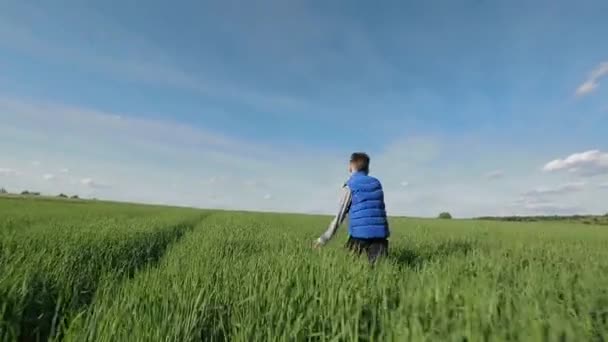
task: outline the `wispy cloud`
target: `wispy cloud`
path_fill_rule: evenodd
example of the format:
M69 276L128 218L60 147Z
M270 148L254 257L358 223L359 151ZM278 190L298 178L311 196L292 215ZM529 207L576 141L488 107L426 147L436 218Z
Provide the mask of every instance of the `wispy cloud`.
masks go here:
M99 183L99 182L94 180L91 178L84 178L80 180L80 182L81 184L87 187L95 189L104 189L109 188L111 187L107 184L103 183Z
M7 141L20 141L13 159L0 160L3 165L24 165L24 175L1 184L12 189L32 189L50 193L76 193L84 196L150 203L187 204L193 206L213 208L333 213L340 194L340 188L347 176L345 171L349 150L339 154L324 150L294 150L287 146L272 146L239 139L168 120L148 119L124 113L111 113L78 107L16 99L5 99L0 96L0 109L4 124L18 128L19 135L4 130L7 126L0 127L0 134L5 134ZM428 137L413 137L399 140L372 155L372 172L382 180L386 188L387 207L390 214L435 216L442 210L449 210L457 216L475 216L507 210L526 212L532 208L539 213L544 209L565 209L565 203L550 201L532 201L532 197L556 197L561 193L574 193L582 184L567 184L551 188L539 188L529 194L528 202L509 209L508 204L512 198L520 194L517 189L500 189L502 181L480 184L479 177L487 168L457 170L437 168L434 163L446 155L455 156L441 140ZM37 167L30 164L33 159L43 160L48 170L59 170L66 165L74 166L67 174L57 172L55 182L43 182ZM44 137L58 135L66 131L75 132L65 139L46 141L44 151L39 150ZM596 200L579 204L594 207ZM417 186L403 191L410 183ZM462 181L469 176L470 182Z
M598 67L591 72L588 76L587 80L578 87L576 91L576 95L580 97L587 95L594 91L599 86L599 82L604 76L608 75L608 62L601 62Z
M35 180L40 178L32 168L29 179L9 186L20 188L33 186L53 192L70 192L103 190L106 198L151 203L189 203L194 206L242 209L266 209L290 211L305 211L311 208L322 208L328 211L333 210L336 192L344 178L346 158L335 158L330 151L303 150L285 145L278 147L237 139L203 129L167 120L149 119L126 114L110 113L77 107L0 97L0 111L7 126L0 127L0 134L5 134L8 141L20 141L14 146L15 156L44 157L45 165L79 165L68 173L74 181L70 182L66 176L58 177L57 183L36 185ZM39 147L44 136L61 134L66 131L75 132L68 137L47 143L43 152ZM266 194L287 199L262 205L260 201ZM295 197L296 193L309 194Z
M524 197L537 197L558 195L562 195L577 192L584 190L586 183L584 182L576 182L572 183L568 183L564 184L554 187L543 187L535 189L528 191L523 194Z
M111 76L119 80L135 81L145 84L189 91L218 100L237 102L255 109L276 112L305 107L306 101L287 93L282 94L278 91L268 92L262 91L259 86L247 87L237 80L226 77L214 77L209 75L214 74L213 70L195 73L185 70L164 51L137 34L114 22L109 21L93 11L85 8L81 9L89 19L85 29L96 35L96 45L110 44L114 49L91 49L91 44L76 38L80 35L69 36L73 39L60 40L42 28L56 25L54 16L43 7L24 3L25 12L30 14L18 19L0 14L0 47L4 46L10 49L25 52L37 57L42 56L46 59L66 64L83 66L93 72ZM103 30L103 35L96 34Z
M144 145L161 148L168 145L179 147L194 147L210 149L218 153L230 153L227 151L237 151L244 156L248 155L253 156L267 152L269 148L259 144L254 144L229 137L225 135L170 120L150 119L135 115L110 113L91 109L44 102L31 101L24 99L9 98L0 96L0 109L8 124L22 125L37 121L37 127L43 127L47 130L59 132L70 130L74 136L91 137L92 142L100 142L100 140L119 141L128 140L131 144ZM42 165L38 160L30 163L36 167ZM171 138L167 139L170 133Z
M588 189L586 182L572 182L548 187L540 187L521 193L517 199L511 202L509 206L514 210L513 214L520 215L560 215L583 214L589 211L580 201L580 197L572 197L573 194L585 194Z
M585 152L575 153L563 159L556 159L545 164L543 168L544 172L552 172L564 170L586 176L593 176L608 173L608 153L604 153L599 150L590 150Z
M330 151L294 149L289 146L271 146L234 138L167 120L145 119L127 114L108 113L85 108L0 97L0 111L6 124L18 128L19 134L7 138L22 142L17 147L30 152L17 154L30 159L44 157L45 165L78 165L66 175L58 173L56 182L35 183L41 178L34 169L30 170L31 177L20 183L7 184L14 188L36 188L51 193L79 193L83 195L149 203L187 203L194 206L216 208L330 213L334 211L341 186L347 177L346 166L350 151L337 155ZM417 168L433 160L437 154L437 143L430 139L411 139L393 145L389 150L373 154L373 170L391 188L405 185L404 169L409 176L424 175ZM60 134L66 131L75 132L67 138L46 143L44 151L40 151L41 137ZM403 206L399 200L390 198L391 212L398 213L406 209L414 213L419 204ZM0 133L14 134L6 131L0 126ZM434 214L435 208L424 208Z
M0 176L17 176L18 174L19 173L15 170L11 168L0 168Z
M504 177L504 171L502 170L494 170L489 172L488 171L485 175L484 173L484 178L491 180L493 180L500 179Z
M563 185L550 189L544 188L539 191L535 190L525 193L509 205L514 210L513 214L518 215L563 215L582 214L586 211L583 206L566 203L552 195L561 194L565 194L571 192L577 192L576 187L571 187L567 185Z
M527 203L523 206L528 212L529 214L540 215L566 215L583 214L586 212L585 209L579 206L565 205L549 202L543 203Z
M47 181L51 181L56 179L56 176L52 174L44 174L42 177L43 179Z

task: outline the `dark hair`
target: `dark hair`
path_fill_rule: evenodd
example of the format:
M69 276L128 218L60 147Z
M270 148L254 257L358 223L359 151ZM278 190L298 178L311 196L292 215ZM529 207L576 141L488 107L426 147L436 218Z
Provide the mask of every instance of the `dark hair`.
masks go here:
M370 158L366 153L360 152L356 152L351 155L350 162L354 164L356 171L364 172L369 174L369 170Z

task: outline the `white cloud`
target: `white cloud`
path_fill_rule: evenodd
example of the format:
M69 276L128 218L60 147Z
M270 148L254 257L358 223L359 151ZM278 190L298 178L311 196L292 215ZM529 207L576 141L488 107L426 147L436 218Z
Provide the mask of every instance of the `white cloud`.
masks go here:
M569 171L573 173L577 173L584 176L591 176L608 173L608 153L604 153L598 150L591 150L573 154L563 159L556 159L545 164L543 168L544 172L551 172L563 170Z
M590 93L593 91L594 91L597 86L597 84L595 82L591 81L586 81L586 82L580 85L577 89L576 93L578 96L582 96Z
M1 185L13 189L33 189L49 193L77 193L83 196L134 202L180 204L208 208L310 212L332 214L338 202L341 186L347 177L346 165L350 151L317 150L307 147L298 149L284 144L272 146L238 139L168 120L144 119L145 114L121 115L68 106L7 99L0 97L0 111L3 123L0 127L0 134L7 138L0 147L14 149L14 157L0 156L0 165L29 164L30 160L38 159L57 166L78 165L78 172L70 171L71 176L55 173L63 182L43 182L39 174L30 169L23 177L4 180ZM456 151L436 138L403 138L379 151L368 149L372 157L372 173L385 183L388 214L435 216L442 210L449 210L454 216L465 217L505 212L510 213L508 204L521 190L497 182L479 185L479 175L489 168L473 169L465 165L447 170L434 163L444 155L456 155ZM44 137L66 131L75 132L66 138L47 141ZM598 201L588 201L580 204L594 211ZM403 192L404 182L417 185ZM523 161L522 168L531 166ZM13 126L17 130L5 130Z
M601 188L607 188L608 190L608 182L604 183L603 183L598 186Z
M329 212L335 207L335 195L346 176L343 160L348 160L346 154L336 158L331 152L311 150L285 144L278 147L238 139L168 120L144 119L145 115L116 115L88 109L10 98L0 97L0 110L3 122L0 131L10 141L19 142L9 146L28 158L43 156L63 165L79 165L79 175L96 175L112 182L110 187L94 176L75 178L70 183L76 192L80 187L109 189L103 194L109 199L155 203L162 201L168 203L182 203L187 200L194 206L252 210L268 208L277 211L303 211L320 207ZM265 192L290 200L274 202L271 207L259 203ZM67 131L75 132L69 137L48 142L42 137ZM17 187L29 187L34 180L28 182L6 184ZM264 190L243 192L243 183L248 183L251 189ZM213 201L208 200L209 194L214 192L222 195ZM167 191L170 183L176 183L175 191ZM49 191L69 191L51 187L47 184ZM308 196L283 196L296 193L309 194ZM5 161L19 163L18 159ZM194 184L203 185L202 189Z
M224 154L230 151L237 151L244 156L250 156L253 164L256 154L268 151L268 147L243 141L215 132L169 120L142 118L137 115L119 115L107 112L52 103L36 102L20 99L8 98L0 96L0 109L7 118L7 122L27 123L36 122L47 130L64 131L68 129L74 133L74 137L82 139L94 137L96 142L103 140L114 143L127 141L132 144L140 145L147 145L147 147L167 149L167 145L180 146L213 148L215 152ZM41 161L31 161L32 166L41 166ZM173 138L167 139L167 132L171 132Z
M265 199L263 200L270 200L274 197L270 194L265 194L263 198Z
M572 183L568 183L564 184L554 187L543 187L528 191L523 194L524 197L537 197L558 195L562 195L577 192L584 191L586 183L584 182L574 182Z
M502 170L492 170L494 171L487 172L484 176L484 178L492 180L496 179L500 179L504 177L504 171Z
M0 176L17 176L18 174L19 173L15 170L10 168L0 168Z
M584 96L589 94L595 90L599 85L599 80L608 74L608 62L601 62L598 67L591 72L588 76L587 80L578 87L576 91L576 95L580 97L580 96Z
M63 174L68 173L71 171L67 168L63 168L58 171L61 173L65 173Z
M96 189L109 188L109 185L97 182L91 178L82 178L80 182L81 184L90 188Z
M403 187L406 187L410 185L410 183L406 181L403 181L399 184Z
M581 204L581 200L584 200L587 188L585 182L572 182L550 187L540 187L523 193L514 201L510 205L516 215L561 215L584 214L589 212L589 208ZM598 210L595 206L593 210ZM578 196L572 197L573 194Z
M207 189L211 188L212 189L216 189L224 185L227 180L227 177L223 176L211 176L202 180L201 179L200 184L204 185Z
M85 178L80 180L81 184L85 185L89 186L87 185L93 184L93 180L90 178Z
M41 177L45 180L48 181L55 180L56 178L56 176L52 174L45 174Z
M558 204L550 202L545 203L528 203L524 206L530 214L541 215L565 215L584 214L585 210L582 208L577 206L563 205Z
M538 194L530 195L524 194L510 204L511 209L515 211L511 214L518 215L563 215L584 214L587 210L583 207L577 204L563 203L554 199L547 199L551 196L539 196Z
M37 167L38 167L42 164L41 163L40 161L32 161L30 162L32 166Z

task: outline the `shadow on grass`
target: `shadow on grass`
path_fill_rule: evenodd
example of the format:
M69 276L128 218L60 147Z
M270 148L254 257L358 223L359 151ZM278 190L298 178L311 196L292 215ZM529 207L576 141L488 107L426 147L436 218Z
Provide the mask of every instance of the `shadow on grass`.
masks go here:
M448 241L437 245L424 246L416 250L404 248L393 250L389 252L388 260L400 266L418 270L424 267L426 263L458 254L467 256L476 247L471 241Z
M231 337L229 332L232 330L231 321L231 310L230 305L219 305L211 309L204 313L204 317L201 319L200 336L200 341L229 341Z
M425 258L419 254L415 251L407 249L401 249L397 250L391 251L389 253L388 260L400 266L404 266L409 268L418 269L422 267L425 262Z

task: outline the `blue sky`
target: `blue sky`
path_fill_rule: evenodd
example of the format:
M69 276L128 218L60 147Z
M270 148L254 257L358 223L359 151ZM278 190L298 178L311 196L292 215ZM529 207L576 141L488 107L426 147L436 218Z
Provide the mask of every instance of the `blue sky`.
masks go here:
M103 1L88 3L77 1L41 1L34 3L5 0L0 5L0 185L15 191L27 188L49 193L66 192L111 199L224 208L331 213L336 209L337 195L345 176L345 164L350 152L363 149L371 154L373 172L384 181L390 214L432 216L446 209L458 216L588 212L608 212L601 200L608 195L608 45L602 43L608 34L607 1L427 1L423 2L303 1Z

